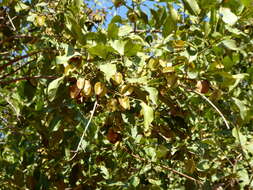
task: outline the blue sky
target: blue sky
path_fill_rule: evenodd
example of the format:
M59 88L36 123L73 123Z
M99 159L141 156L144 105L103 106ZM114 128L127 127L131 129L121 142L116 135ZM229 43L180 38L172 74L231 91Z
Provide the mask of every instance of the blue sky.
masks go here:
M90 0L92 1L88 1L88 3L89 7L94 8L94 7L99 8L104 8L107 12L108 10L107 23L110 19L110 18L117 14L118 15L122 16L123 18L126 17L126 14L128 10L123 6L120 7L116 9L111 7L113 7L113 4L111 0ZM166 5L166 3L163 3L155 2L151 0L147 0L143 3L143 6L141 7L144 12L149 15L149 9L151 8L155 8L154 4L155 5ZM127 0L127 2L130 6L129 2L131 2L131 0ZM113 9L110 9L111 8Z

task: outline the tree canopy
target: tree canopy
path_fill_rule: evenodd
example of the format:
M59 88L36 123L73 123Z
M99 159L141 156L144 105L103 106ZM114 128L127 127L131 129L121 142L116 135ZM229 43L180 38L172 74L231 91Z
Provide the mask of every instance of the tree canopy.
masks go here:
M2 189L125 189L253 189L253 66L253 4L251 0L111 0L106 9L96 4L90 6L90 0L1 0L0 5L0 149L0 184ZM123 9L127 11L125 15L119 12ZM153 6L149 7L147 2L153 2Z

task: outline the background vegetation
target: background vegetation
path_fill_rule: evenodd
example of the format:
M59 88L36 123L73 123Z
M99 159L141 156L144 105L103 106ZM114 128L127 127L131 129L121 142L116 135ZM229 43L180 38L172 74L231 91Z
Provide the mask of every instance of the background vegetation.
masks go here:
M253 67L253 5L251 0L169 0L151 1L154 7L148 7L145 0L113 0L110 7L105 9L95 6L89 7L90 0L57 0L53 1L41 0L20 1L16 0L1 0L0 5L0 133L0 181L1 189L174 189L252 189L253 171L253 106ZM122 9L126 10L126 16L121 13ZM115 11L115 16L109 16Z

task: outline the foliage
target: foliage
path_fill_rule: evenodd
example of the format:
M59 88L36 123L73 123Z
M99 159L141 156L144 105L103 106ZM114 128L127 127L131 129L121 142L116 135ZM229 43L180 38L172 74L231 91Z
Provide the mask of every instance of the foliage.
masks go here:
M0 11L0 83L1 143L0 166L1 170L0 181L1 189L180 189L249 189L253 187L253 137L252 121L253 85L252 53L253 45L253 5L251 0L208 0L166 0L154 1L154 7L145 8L146 0L134 0L130 1L114 0L112 6L106 10L97 8L88 8L88 1L76 0L34 0L28 1L2 0ZM127 8L127 15L116 14L112 19L108 16L111 11Z

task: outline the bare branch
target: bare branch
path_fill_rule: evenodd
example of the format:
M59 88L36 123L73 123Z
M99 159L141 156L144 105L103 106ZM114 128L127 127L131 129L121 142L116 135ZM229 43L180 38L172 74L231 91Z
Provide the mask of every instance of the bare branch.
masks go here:
M21 69L25 66L35 61L37 59L34 59L24 64L15 70L9 73L4 75L1 77L0 76L0 80L6 78L6 77L11 75L15 73Z
M9 62L1 66L0 67L0 71L1 71L10 65L11 65L18 61L31 56L39 53L42 52L41 50L39 51L35 51L19 57L14 58L14 59L9 61Z
M186 178L199 184L203 185L204 184L200 181L190 176L176 170L170 167L164 165L158 164L157 165L164 169L168 170L176 174ZM131 152L125 147L124 150L133 157L139 160L153 164L157 164L156 163L149 161L135 154L134 154Z
M23 77L9 80L5 81L0 81L0 85L4 85L12 83L19 81L25 80L38 79L55 79L59 77L57 76L26 76L28 77Z
M86 125L80 140L78 145L75 151L74 151L75 153L69 161L73 160L78 153L79 150L81 145L82 145L82 142L85 134L87 130L94 115L96 108L97 104L97 100L96 100L93 107L93 110L92 110L90 118L87 124Z

